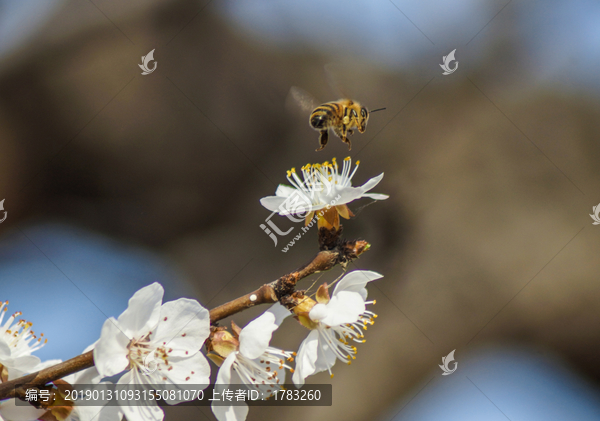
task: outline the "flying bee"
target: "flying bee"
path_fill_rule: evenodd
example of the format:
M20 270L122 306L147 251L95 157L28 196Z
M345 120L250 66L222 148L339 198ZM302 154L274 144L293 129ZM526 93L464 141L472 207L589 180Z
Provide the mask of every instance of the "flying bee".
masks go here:
M353 100L349 99L342 99L317 105L318 103L312 96L300 88L296 87L292 87L290 91L291 95L301 107L307 110L312 110L309 119L309 123L312 128L320 132L319 140L320 146L317 151L321 150L327 145L329 134L329 128L351 149L351 142L348 136L352 135L355 128L361 133L365 132L370 113L386 109L382 108L370 111L365 107Z

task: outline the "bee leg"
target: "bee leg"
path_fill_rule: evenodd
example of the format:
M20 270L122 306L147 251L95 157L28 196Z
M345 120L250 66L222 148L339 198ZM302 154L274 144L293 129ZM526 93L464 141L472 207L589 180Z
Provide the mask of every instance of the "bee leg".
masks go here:
M351 129L347 131L347 135L349 136L353 134L353 130Z
M320 150L324 149L328 141L328 130L324 130L320 132L319 140L320 146L316 151L320 151Z
M352 130L348 130L346 125L343 125L341 129L342 130L336 131L336 135L345 143L349 145L349 150L351 150L351 141L347 138L347 134L352 134Z
M349 138L345 137L341 139L348 145L349 150L351 150L351 142Z

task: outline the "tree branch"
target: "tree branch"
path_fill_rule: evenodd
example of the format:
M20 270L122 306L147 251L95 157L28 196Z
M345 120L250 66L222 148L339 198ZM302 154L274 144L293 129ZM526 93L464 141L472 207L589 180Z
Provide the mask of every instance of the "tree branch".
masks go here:
M94 366L93 350L85 353L51 367L30 374L19 378L2 383L0 383L0 399L12 398L24 394L23 390L17 390L24 385L42 385L80 371Z
M319 242L321 250L310 262L291 273L283 276L274 282L264 285L252 292L210 310L210 320L212 325L223 319L257 305L262 304L276 303L284 297L293 293L298 281L312 274L329 270L339 264L345 267L348 262L356 258L365 251L369 249L369 244L364 240L340 241L341 228L337 231L321 228L319 232ZM0 383L0 400L24 395L23 385L40 386L80 371L94 366L93 350L53 366L19 378Z

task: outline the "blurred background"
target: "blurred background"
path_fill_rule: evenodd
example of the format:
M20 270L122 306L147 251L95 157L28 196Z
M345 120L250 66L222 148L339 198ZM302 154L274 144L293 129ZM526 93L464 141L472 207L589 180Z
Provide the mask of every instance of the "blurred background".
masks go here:
M0 0L0 198L8 217L0 226L0 297L48 337L48 344L37 353L43 359L70 359L97 339L105 317L120 315L134 291L157 280L165 286L165 301L187 295L212 308L302 266L318 251L315 231L307 234L284 254L281 250L300 228L275 215L277 226L295 229L277 245L258 227L271 215L258 200L273 193L289 168L348 156L362 161L353 183L386 173L374 192L389 194L390 199L367 206L369 199L350 205L358 217L344 223L344 236L369 240L373 248L349 267L380 271L386 277L369 286L378 318L352 366L336 365L332 381L326 372L310 378L312 383L333 383L334 405L326 408L254 408L247 419L378 419L600 420L599 379L600 230L588 216L600 201L599 126L600 4L584 1L380 1L376 2L151 0L122 3L112 0ZM347 94L370 108L388 107L370 118L366 133L352 136L352 151L333 136L324 150L316 153L318 134L307 125L308 114L285 106L290 86L300 86L324 102L341 98L324 69L328 65ZM290 321L274 335L275 345L296 350L307 331ZM166 419L215 419L208 408L168 407ZM442 76L441 59L454 49L459 68L451 75ZM458 370L445 377L437 364L454 349ZM152 49L158 67L152 74L142 75L138 65ZM259 308L234 316L242 326L265 309ZM339 266L320 279L330 282L342 273Z

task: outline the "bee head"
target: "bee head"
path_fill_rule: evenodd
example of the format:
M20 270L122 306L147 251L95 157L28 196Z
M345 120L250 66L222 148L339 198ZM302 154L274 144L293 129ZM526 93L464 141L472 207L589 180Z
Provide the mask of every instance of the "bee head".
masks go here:
M360 113L360 117L358 119L358 130L361 134L365 132L367 123L369 118L369 114L368 110L364 107L361 107Z

